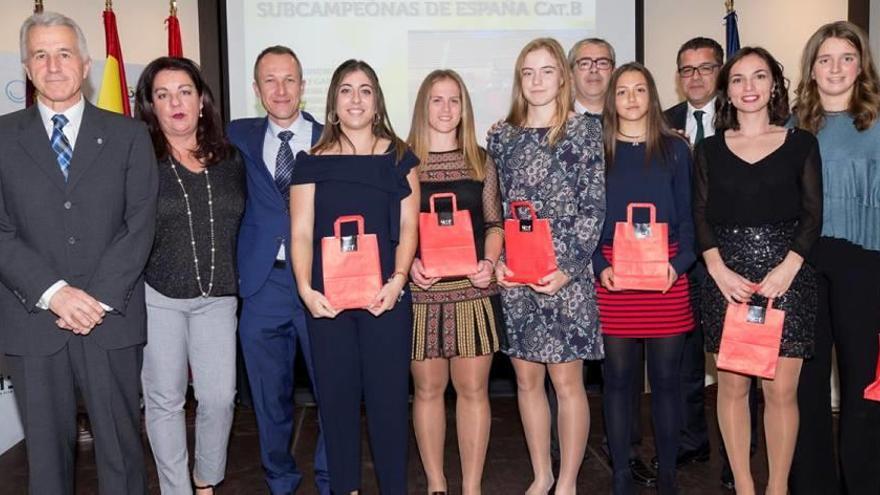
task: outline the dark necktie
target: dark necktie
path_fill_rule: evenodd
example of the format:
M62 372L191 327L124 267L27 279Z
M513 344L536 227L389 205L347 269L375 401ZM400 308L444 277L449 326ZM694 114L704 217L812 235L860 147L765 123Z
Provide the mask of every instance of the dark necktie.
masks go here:
M294 157L289 142L292 138L294 134L290 130L286 130L279 133L278 138L282 141L276 158L276 166L274 178L275 184L286 204L289 202L289 191L294 165Z
M694 141L695 145L705 138L705 134L704 127L703 123L702 118L706 111L698 110L694 110L693 114L696 121L696 135Z
M61 171L66 181L68 177L69 166L72 158L72 149L68 140L61 129L69 122L66 116L62 114L57 114L52 117L53 125L53 130L50 140L51 146L57 156L57 161Z

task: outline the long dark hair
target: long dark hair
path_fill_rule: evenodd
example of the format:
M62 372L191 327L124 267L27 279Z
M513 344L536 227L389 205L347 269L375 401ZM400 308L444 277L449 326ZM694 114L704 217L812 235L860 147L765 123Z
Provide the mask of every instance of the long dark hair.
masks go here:
M717 84L719 96L716 100L716 113L714 125L716 132L722 132L727 129L738 130L739 126L737 110L729 100L728 89L730 74L733 66L747 56L754 55L762 59L768 66L773 80L773 84L768 105L768 112L769 122L774 125L785 125L791 113L788 98L788 81L784 76L782 64L765 49L761 47L743 47L731 58L724 65L720 71Z
M383 93L376 74L372 67L363 60L349 59L336 68L331 78L327 94L325 116L325 125L319 140L313 147L311 152L316 153L327 150L345 141L354 148L352 143L342 130L336 113L337 95L338 89L344 79L348 74L358 71L363 72L373 85L375 93L375 115L371 133L376 137L390 140L394 147L397 161L402 158L407 148L406 143L396 136L391 125L388 115Z
M646 152L645 157L646 163L650 163L651 159L659 154L663 162L670 158L670 139L684 139L680 135L671 130L664 117L660 102L656 84L649 70L637 61L622 65L612 74L606 94L603 112L603 136L605 152L605 169L607 174L613 166L616 148L618 127L618 115L616 107L616 86L618 81L623 74L629 72L637 72L643 75L646 81L649 99L646 120Z
M209 87L202 76L199 68L192 60L185 58L159 57L146 66L137 83L135 107L135 116L147 124L158 160L165 161L171 153L171 147L161 129L153 108L152 94L155 77L163 70L180 71L186 73L193 82L195 89L201 100L202 108L197 124L196 137L197 146L192 155L206 166L211 166L231 156L232 149L223 132L222 120Z

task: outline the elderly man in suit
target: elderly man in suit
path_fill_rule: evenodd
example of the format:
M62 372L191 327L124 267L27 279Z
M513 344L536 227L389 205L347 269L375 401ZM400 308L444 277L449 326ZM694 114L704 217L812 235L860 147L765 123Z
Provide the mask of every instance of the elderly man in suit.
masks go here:
M296 153L312 148L324 128L309 114L299 109L305 84L299 59L289 47L272 45L259 53L254 66L254 90L267 112L267 117L241 119L231 122L228 128L228 136L245 158L248 196L238 242L238 263L242 309L239 333L258 426L261 456L271 494L283 494L295 492L302 478L290 450L293 434L294 396L294 373L297 348L301 349L309 375L312 374L311 354L303 307L298 296L290 263L290 238L289 191ZM329 481L323 435L319 433L315 454L315 475L318 492L329 495Z
M29 17L21 27L21 57L25 70L39 92L36 106L0 117L0 315L0 347L8 359L26 435L31 494L73 494L76 429L76 388L81 391L93 428L100 494L141 494L146 492L138 390L145 333L145 314L143 269L152 245L158 183L155 158L149 135L142 123L97 109L83 99L81 87L91 66L85 40L77 24L63 15L47 12Z

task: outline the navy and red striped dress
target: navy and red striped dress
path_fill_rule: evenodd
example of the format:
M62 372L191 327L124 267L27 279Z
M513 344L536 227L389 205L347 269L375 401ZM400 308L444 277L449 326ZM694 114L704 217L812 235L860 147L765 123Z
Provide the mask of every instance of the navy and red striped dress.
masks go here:
M670 263L680 277L666 293L650 291L608 291L597 282L596 287L601 332L608 336L635 338L652 338L672 336L692 330L695 323L689 296L689 287L686 273L695 260L694 231L691 208L691 181L692 161L690 149L684 139L666 138L667 154L656 153L648 163L645 159L646 148L643 143L636 144L619 141L616 146L614 163L609 168L606 180L606 218L600 244L593 256L593 267L597 277L611 265L613 239L615 223L626 221L628 204L636 202L655 204L656 221L669 224L669 241ZM637 223L648 222L648 211L635 210L633 221Z

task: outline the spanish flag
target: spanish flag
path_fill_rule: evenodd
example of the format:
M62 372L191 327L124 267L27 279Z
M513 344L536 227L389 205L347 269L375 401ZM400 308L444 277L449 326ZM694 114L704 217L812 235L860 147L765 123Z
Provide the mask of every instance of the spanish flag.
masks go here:
M131 115L128 93L128 87L126 82L123 57L119 40L115 15L109 1L103 15L105 34L106 51L107 55L101 88L98 98L98 107L128 116Z
M172 1L172 4L169 17L166 20L168 32L168 56L170 57L183 58L182 40L179 20L177 16L177 10L176 1Z

